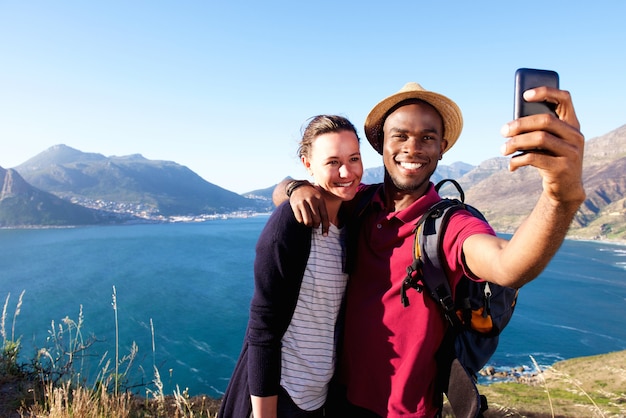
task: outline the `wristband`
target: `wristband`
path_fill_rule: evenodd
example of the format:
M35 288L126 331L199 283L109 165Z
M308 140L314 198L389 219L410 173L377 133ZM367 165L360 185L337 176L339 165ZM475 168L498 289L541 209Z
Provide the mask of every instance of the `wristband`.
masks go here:
M310 182L306 180L294 180L290 182L289 182L286 187L285 192L288 198L290 198L293 192L298 188L305 185L310 185Z

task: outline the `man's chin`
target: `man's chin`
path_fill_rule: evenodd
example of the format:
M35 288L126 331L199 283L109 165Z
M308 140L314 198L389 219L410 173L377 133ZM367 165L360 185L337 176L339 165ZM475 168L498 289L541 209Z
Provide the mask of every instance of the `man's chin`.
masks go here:
M428 179L424 181L420 182L414 181L406 181L402 182L395 180L397 179L392 179L393 184L395 188L399 191L406 192L410 192L408 193L419 191L423 189L425 185L429 183Z

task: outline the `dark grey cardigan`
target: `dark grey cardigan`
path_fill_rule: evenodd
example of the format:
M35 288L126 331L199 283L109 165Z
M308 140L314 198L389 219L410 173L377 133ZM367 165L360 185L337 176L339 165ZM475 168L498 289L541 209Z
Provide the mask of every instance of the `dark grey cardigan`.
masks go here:
M261 396L273 396L279 393L281 360L281 340L288 327L295 309L304 272L311 248L311 229L297 222L289 203L285 202L276 209L270 217L257 242L254 269L255 288L250 307L250 316L241 353L224 396L218 416L222 418L248 418L251 412L250 395Z

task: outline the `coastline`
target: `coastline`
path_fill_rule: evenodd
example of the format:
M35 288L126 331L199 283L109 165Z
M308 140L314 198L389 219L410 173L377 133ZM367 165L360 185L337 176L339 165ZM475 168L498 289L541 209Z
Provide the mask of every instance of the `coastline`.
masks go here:
M522 376L529 376L533 373L532 366L528 360L528 355L524 355L526 356L520 360L520 357L516 357L514 361L505 364L509 364L511 374L516 373L520 374ZM234 229L235 222L230 222L226 220L213 223L213 224L206 222L207 228L200 226L200 229L205 229L208 231L216 231L220 233L215 236L221 237L225 234L231 233ZM139 291L133 288L129 288L123 292L120 292L120 295L129 297L129 299L124 300L124 307L127 309L135 309L136 305L131 303L130 296L140 294L144 297L139 298L142 304L144 303L145 295L148 294L145 286L138 286ZM56 232L51 231L49 232L44 232L40 233L32 232L26 232L22 234L18 233L4 233L5 241L8 246L15 245L15 241L10 237L22 235L30 237L29 239L34 242L39 241L39 236L56 235ZM503 382L502 379L491 379L487 386L491 389L500 391L503 386L499 383L512 384L518 385L516 387L521 386L535 388L530 383L530 381L525 382L520 377L519 382L515 381ZM540 361L541 369L544 370L555 367L562 362L569 362L574 361L580 358L587 358L585 357L563 356L558 361L553 358L549 361ZM116 232L111 235L119 236L117 235L128 236L126 228L118 228L117 231L110 230L110 231L105 228L92 228L92 231L88 231L90 236L93 234L110 236L109 232ZM254 241L254 233L250 232L249 224L253 223L259 227L262 227L262 219L258 219L257 222L251 219L246 222L246 220L242 220L241 224L247 224L241 237ZM610 246L596 246L597 249L607 253L618 253L617 259L620 261L624 259L623 257L624 247L620 246ZM250 243L243 244L242 239L231 240L234 246L229 249L229 254L233 254L240 263L243 256L237 248L241 248L244 244L247 248ZM571 245L577 241L584 241L602 243L615 244L615 242L610 242L607 240L597 240L581 239L581 237L568 237L568 242L569 240ZM150 313L150 319L154 319L156 324L158 324L158 330L163 331L166 329L159 324L164 324L164 320L162 316L159 320L159 312L154 313ZM206 362L200 363L207 366L206 371L210 370L209 374L214 374L216 375L223 376L226 374L218 372L218 369L212 366L208 366ZM166 256L162 256L158 259L168 263L170 267L179 270L178 264L172 264L173 259L170 259ZM217 248L219 245L203 245L202 257L210 258L206 252L207 251L212 248ZM192 396L203 396L201 395L196 395L197 393L209 393L219 399L220 395L209 390L208 392L205 387L205 390L198 391ZM188 226L181 225L180 229L195 232L197 228L187 223ZM165 232L178 229L173 225L170 227L164 227L155 226L159 231L166 230ZM50 317L55 318L62 317L68 313L63 310L60 315L54 314L48 314L45 316L49 319ZM59 230L58 235L83 235L82 233L78 234L73 233L70 228L66 234L63 230ZM67 242L63 241L60 246L63 250L66 253L69 247ZM586 263L585 259L585 255L590 253L582 253L576 258L579 260L583 260L583 263ZM150 300L156 302L153 304L158 305L158 299L155 298L153 293L149 293L150 297ZM149 341L147 340L143 343L138 340L140 347L149 347ZM593 245L573 245L576 247L583 247L591 251ZM229 298L228 306L241 306L241 303L235 303ZM141 329L132 334L132 338L135 339L143 332ZM148 232L152 229L150 228L139 227L138 232L143 233L144 231ZM519 364L526 364L526 369L520 369L512 367ZM178 380L181 382L193 382L192 378L184 377L186 378ZM521 333L526 339L531 336L532 331ZM96 305L96 302L98 306L103 305L97 301L90 301L86 305ZM557 274L563 274L560 265L554 269ZM105 299L105 308L108 313L110 306L109 301ZM219 279L220 282L228 280L232 275L231 273L227 273L225 279ZM623 306L623 300L624 294L620 291L618 295L621 299L620 305ZM189 267L189 260L184 260L184 263L180 263L185 268ZM605 346L603 350L599 349L603 351L610 352L614 350L608 347L613 347L611 346ZM620 278L621 276L622 269L612 276ZM216 242L220 243L219 248L224 243L224 239L220 238ZM90 254L100 254L96 247L95 251L90 250ZM67 278L64 276L62 283L67 287ZM623 318L623 315L613 315L613 319ZM568 310L560 310L568 316L572 316L568 312ZM584 299L586 291L578 292ZM604 379L608 376L605 369L602 376ZM532 322L533 321L526 318L524 318L524 323ZM85 248L84 244L81 240L79 248ZM137 254L144 254L135 251L131 251L128 253ZM494 409L494 405L491 402L492 397L489 397L490 403L492 405L491 409ZM106 289L106 295L109 295L110 287ZM539 356L541 350L536 350L532 353L537 353ZM127 274L120 274L119 277L127 277ZM582 415L566 415L569 416L591 416L589 415ZM180 359L187 358L180 355L176 358ZM190 243L189 239L185 239L182 242ZM89 321L94 316L89 314L88 314ZM93 295L93 287L89 287L90 291ZM514 405L507 403L499 403L502 405ZM138 283L136 279L128 282ZM548 376L547 371L541 375L544 376ZM113 263L112 259L107 259L109 263ZM95 332L95 334L101 336L101 332ZM589 338L595 338L592 332ZM165 335L171 336L172 334L165 332ZM189 351L195 347L193 346L189 346ZM15 281L17 285L22 286L18 281ZM240 348L239 342L237 342L237 349ZM171 390L166 390L166 393L172 393ZM594 290L594 288L586 288L590 291ZM38 251L38 247L34 246L35 251ZM76 274L76 276L82 276L85 274ZM12 293L16 293L18 290L12 290ZM108 247L118 248L116 245ZM619 312L623 312L622 308L619 308ZM194 245L193 248L198 248L198 245ZM121 283L114 283L117 285L121 286ZM598 311L601 309L593 309L593 311ZM550 302L549 297L545 302ZM193 259L197 259L199 257L194 256ZM163 311L162 309L158 309L155 311ZM224 363L223 357L220 363ZM179 284L175 284L175 287L180 286ZM568 345L578 344L578 342ZM176 370L177 374L181 370ZM143 248L141 245L137 248ZM72 257L67 259L71 261ZM147 318L148 314L143 316ZM539 377L535 380L539 381ZM580 281L585 282L585 279ZM621 346L616 349L621 349ZM566 358L566 361L561 359ZM189 280L185 280L184 281L189 282ZM6 288L10 289L8 285ZM197 287L195 287L196 291L197 293ZM579 304L576 306L583 306ZM21 315L27 314L25 312ZM558 340L557 343L561 341L562 340ZM568 243L565 243L566 247ZM114 251L117 253L120 251ZM614 260L617 257L613 257ZM106 288L107 286L101 286ZM84 302L82 299L80 302ZM22 309L23 312L26 309ZM101 316L95 316L98 318ZM548 409L544 409L545 412ZM598 318L601 320L602 317ZM176 248L181 248L177 246Z
M527 416L532 417L552 417L611 416L626 417L626 398L623 391L626 386L626 349L608 353L562 360L530 376L507 382L494 382L487 385L479 385L479 392L487 397L489 406L486 416L495 417Z
M272 212L249 212L242 211L236 212L220 214L185 216L171 216L167 218L139 218L115 222L107 222L88 224L66 225L29 225L7 226L0 226L0 230L27 230L50 229L69 229L85 227L129 226L144 224L148 225L153 224L177 224L186 223L191 224L209 222L216 220L239 219L262 216L269 216Z
M68 229L84 227L103 226L121 226L143 224L155 224L200 223L209 222L215 220L238 219L261 216L269 216L272 212L234 212L230 213L209 215L187 216L173 216L169 218L155 219L138 219L116 223L103 223L80 225L31 225L9 226L0 226L0 230L26 230L49 229ZM566 240L622 246L626 246L626 239L618 239L603 237L588 237L575 234L568 234L565 238ZM500 234L511 235L515 232L497 231Z
M603 238L604 237L596 238L590 238L573 235L571 236L567 236L566 239L574 241L609 244L613 245L626 246L626 240L619 239Z

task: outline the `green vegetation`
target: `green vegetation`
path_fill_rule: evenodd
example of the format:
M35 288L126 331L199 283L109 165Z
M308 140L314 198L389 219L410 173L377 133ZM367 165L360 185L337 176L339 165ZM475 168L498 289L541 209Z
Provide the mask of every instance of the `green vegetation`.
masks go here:
M557 363L546 370L539 370L530 378L526 379L524 383L509 382L505 383L497 383L479 388L481 393L486 395L489 401L490 416L506 416L490 414L505 412L511 417L537 417L541 416L552 417L626 417L626 350L601 355L571 359Z
M163 216L178 215L224 213L247 209L258 209L257 202L221 188L203 179L187 167L168 161L149 160L139 155L119 157L108 157L98 154L82 152L63 145L57 145L52 147L19 166L17 170L24 180L34 187L67 199L75 198L79 200L110 201L130 206L139 206L152 210L157 210Z
M146 388L145 397L132 394L130 389L133 385L127 379L137 352L135 344L127 355L120 355L117 344L113 360L103 356L99 364L99 373L94 383L82 381L82 361L95 341L94 337L84 338L82 306L76 321L66 317L58 324L52 323L47 346L39 349L35 357L26 363L20 363L21 338L16 336L16 321L22 306L23 291L14 309L12 320L9 316L10 294L6 297L0 321L0 416L8 418L40 417L59 418L134 418L185 417L212 418L216 416L220 401L203 396L190 397L188 392L177 387L171 394L165 394L158 368L153 364L154 380ZM489 399L489 408L484 417L626 417L626 350L602 355L573 359L557 363L546 370L539 369L521 382L496 383L478 388ZM118 325L116 289L112 294L116 334ZM448 411L443 416L452 417Z
M58 324L52 322L46 346L38 349L35 358L26 363L19 362L20 338L16 338L15 325L21 310L23 291L14 311L11 329L7 329L10 294L6 298L0 321L0 335L2 342L0 353L0 416L7 418L41 417L58 418L134 418L185 417L211 418L216 416L220 401L201 396L191 398L187 391L176 388L172 394L165 394L158 369L154 366L154 378L151 387L146 387L146 398L133 395L130 390L131 384L127 379L138 348L133 344L130 353L121 357L116 343L114 363L106 355L100 359L98 376L93 383L82 380L83 359L88 355L88 350L96 342L94 337L84 338L82 328L83 322L82 305L77 320L66 317ZM113 287L113 306L115 313L116 336L118 331L116 293Z
M96 212L82 206L70 203L50 194L39 191L33 189L31 194L23 194L10 197L6 197L0 200L0 227L9 226L35 225L50 226L58 226L81 225L96 224L105 220Z

